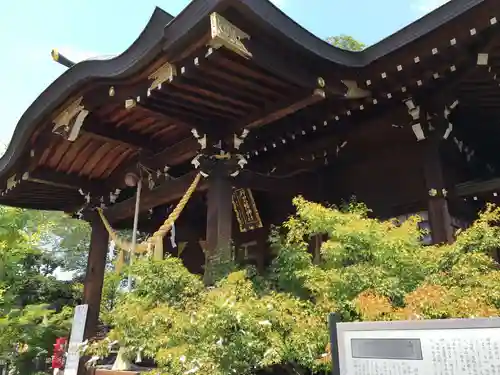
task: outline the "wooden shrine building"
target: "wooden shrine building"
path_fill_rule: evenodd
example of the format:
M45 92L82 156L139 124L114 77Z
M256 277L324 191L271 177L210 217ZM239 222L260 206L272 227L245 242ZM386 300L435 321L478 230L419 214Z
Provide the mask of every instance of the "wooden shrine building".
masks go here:
M202 177L175 225L175 241L182 245L182 254L165 240L166 248L180 257L192 272L203 273L203 266L233 247L240 250L236 255L262 266L268 258L267 238L269 226L281 223L293 210L290 199L300 193L309 199L334 204L354 196L368 205L377 217L388 218L420 213L427 219L434 243L453 241L453 227L468 225L485 201L494 201L500 188L500 50L499 0L454 0L362 52L341 51L307 32L267 0L193 0L176 18L157 8L143 31L127 51L109 60L90 60L75 64L54 51L53 58L70 67L23 113L7 151L0 161L0 204L37 209L65 211L89 221L93 227L84 301L90 305L87 335L91 335L97 319L109 235L95 210L98 206L114 228L131 228L135 210L136 188L127 176L139 176L144 183L139 203L139 230L150 233L157 230L199 173Z

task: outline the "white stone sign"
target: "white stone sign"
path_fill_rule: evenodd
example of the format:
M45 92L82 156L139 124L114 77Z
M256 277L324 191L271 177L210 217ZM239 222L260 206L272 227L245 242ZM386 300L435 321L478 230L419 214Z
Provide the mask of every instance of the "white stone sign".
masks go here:
M88 305L86 304L84 305L80 305L75 308L75 312L71 332L68 348L64 373L66 375L77 375L80 357L79 350L79 345L83 342L85 326L86 322L88 309Z
M330 321L332 345L333 375L496 375L500 374L500 317L490 319L463 319L415 321L381 322L337 323Z

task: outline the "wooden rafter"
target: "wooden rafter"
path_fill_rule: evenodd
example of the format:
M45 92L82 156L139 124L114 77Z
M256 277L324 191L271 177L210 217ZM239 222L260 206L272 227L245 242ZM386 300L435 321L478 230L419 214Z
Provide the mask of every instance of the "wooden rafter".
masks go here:
M252 115L248 118L241 121L235 127L236 130L245 129L252 129L260 127L285 117L299 110L319 102L325 99L325 92L320 89L315 89L311 94L304 95L299 98L288 100L274 104L271 108L267 108Z
M243 42L252 53L251 63L273 75L265 78L269 84L274 82L272 76L276 77L274 80L280 79L282 83L291 84L297 87L308 90L313 90L319 86L325 90L328 94L339 96L343 96L346 91L346 87L340 81L336 82L326 82L323 77L313 74L306 66L302 66L295 64L293 58L287 59L277 53L266 46L261 42L254 39L243 40ZM218 52L210 47L204 57L211 63L227 69L227 65L231 66L231 60L224 58L224 51ZM238 64L238 70L243 69Z
M140 164L149 169L156 171L163 171L165 167L172 167L187 162L195 156L199 148L199 144L194 137L188 137L170 147L153 155L145 154L138 154L129 162L123 165L113 172L109 178L109 185L113 187L123 184L125 174L130 172L137 173L137 166Z
M485 35L474 44L463 49L463 50L455 64L451 65L449 69L454 69L446 79L437 79L434 84L421 91L421 101L425 101L433 91L438 93L438 95L434 95L433 99L437 99L441 98L440 102L444 100L449 100L450 96L454 95L458 87L465 79L481 69L478 69L478 54L483 53L488 53L498 44L498 40L496 37L496 31L498 31L498 26L494 26L488 30L489 34Z
M475 195L500 191L500 178L495 178L485 181L470 181L463 183L457 185L451 193L455 196L459 197L463 197Z
M94 116L91 115L85 120L81 134L87 134L92 138L112 143L121 144L133 148L150 150L153 149L158 148L159 145L154 145L153 141L150 137L145 136L121 129L116 129L114 125L102 122Z
M244 108L257 109L265 102L265 98L262 96L256 96L245 90L240 90L231 83L225 82L205 74L199 74L204 72L200 68L204 58L198 57L187 63L180 69L180 73L173 79L174 86L180 85L181 87L187 85L192 85L192 82L196 80L196 88L201 87L205 92L216 93L217 97L214 97L210 94L214 99L229 103ZM196 92L202 92L197 90Z
M82 191L96 193L100 191L101 195L104 190L102 181L93 181L77 175L59 172L57 171L38 167L30 172L26 172L23 176L23 180L49 186L53 186L77 191L81 189Z
M136 100L138 96L145 95L150 84L150 82L146 79L142 79L136 82L128 84L119 84L115 85L109 84L101 84L96 86L91 90L83 95L83 103L86 109L92 112L94 110L106 105L115 104L124 105L125 101L131 99Z
M152 169L160 169L166 166L174 166L186 162L195 156L199 149L199 144L194 137L189 137L158 153L151 157L141 160L141 163Z

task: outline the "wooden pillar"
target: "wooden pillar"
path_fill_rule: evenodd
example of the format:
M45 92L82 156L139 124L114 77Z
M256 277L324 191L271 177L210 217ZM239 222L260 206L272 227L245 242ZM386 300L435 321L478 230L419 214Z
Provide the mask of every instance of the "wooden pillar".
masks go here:
M443 174L441 158L439 150L440 140L434 133L430 137L422 141L423 151L423 160L425 181L428 194L428 214L433 244L445 243L449 243L453 242L453 236L450 213L448 207L445 180Z
M214 169L209 178L209 186L207 194L207 220L205 249L205 273L204 280L207 285L212 284L214 280L213 267L222 262L226 262L231 260L232 246L231 242L232 212L232 185L229 177L226 173L224 164L220 161Z
M93 337L97 332L99 314L107 255L109 242L109 236L101 220L98 215L93 215L90 222L92 228L90 246L86 274L84 284L83 303L88 305L88 311L84 334L85 339Z

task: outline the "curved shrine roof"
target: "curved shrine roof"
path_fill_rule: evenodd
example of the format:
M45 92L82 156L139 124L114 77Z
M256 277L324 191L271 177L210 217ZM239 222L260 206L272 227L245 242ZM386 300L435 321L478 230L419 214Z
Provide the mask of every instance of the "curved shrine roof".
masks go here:
M134 43L123 54L107 60L97 59L80 62L70 68L50 85L33 103L19 120L6 153L0 160L0 179L7 187L0 186L0 203L34 208L71 210L83 199L81 192L74 189L68 196L66 183L46 183L39 187L41 179L25 177L24 170L48 169L84 179L91 185L95 180L103 183L126 164L135 162L133 147L140 138L130 124L121 125L125 116L104 101L116 92L122 105L125 97L137 104L137 113L154 112L160 115L149 121L133 118L138 123L143 121L145 129L156 121L163 135L158 137L148 130L141 130L141 136L156 144L155 151L166 149L165 153L184 162L193 156L193 143L186 138L190 131L183 128L184 122L196 128L195 112L200 110L201 127L228 119L234 120L255 113L249 110L266 108L278 98L285 100L286 96L276 94L277 90L299 96L312 88L296 73L305 65L308 76L323 77L330 84L323 90L332 95L335 102L328 101L328 105L340 106L343 89L371 90L379 82L382 94L387 96L389 89L384 81L387 74L396 73L419 56L427 60L439 49L450 48L450 40L470 37L493 25L500 8L497 0L454 0L362 52L352 52L341 50L318 38L300 26L267 0L194 0L175 18L157 7L144 30ZM255 41L255 52L262 46L272 46L250 59L246 56L229 57L228 50L214 53L214 61L227 69L218 73L220 78L233 81L233 85L218 86L222 81L189 76L182 82L172 84L185 91L171 92L176 98L199 104L194 113L183 101L177 110L176 101L163 98L165 104L170 104L169 120L173 112L180 115L172 122L160 117L165 112L152 105L139 105L139 97L120 92L141 86L141 80L150 85L151 71L172 62L182 67L177 77L186 73L184 63L189 60L197 69L200 62L199 57L209 59L215 47L200 55L208 43L206 34L210 27L210 16L216 11L251 37L248 43ZM113 123L119 130L128 125L128 140L114 147L107 167L102 166L100 173L82 173L78 167L78 151L73 151L73 160L69 161L66 169L61 166L66 152L71 153L78 141L61 151L53 140L41 136L42 130L54 126L55 114L79 96L87 94L82 103L95 110L82 119L85 123L81 130L87 130L88 116L100 124L96 130L103 145L114 136L107 133L99 133L102 123ZM296 99L279 117L276 112L263 122L255 118L246 124L267 124L314 103L314 112L306 113L305 117L318 119L317 111L326 110L327 105L309 102L301 106ZM246 89L250 82L241 79L245 75L263 83L250 90L268 95L269 101L262 104L263 98L247 96L246 101L230 94L236 90L235 82ZM265 62L263 57L270 52L298 69L294 70L289 66L289 72L279 71L273 60ZM399 75L408 81L415 72L421 72L421 67L411 67ZM35 153L48 164L28 167L29 161ZM14 191L22 179L20 173L29 181L17 197ZM174 152L174 148L192 147L185 158ZM81 149L92 149L85 133L81 142ZM113 86L113 94L100 96L104 87L107 94ZM29 195L27 191L33 192L41 188L41 195ZM49 146L54 148L50 157L45 151ZM223 109L216 99L225 101L226 105ZM228 78L228 72L237 69L241 69ZM292 56L298 62L294 65L288 58ZM352 110L347 105L342 111L348 113ZM355 101L357 107L363 109L365 105ZM90 153L95 155L100 146ZM60 163L49 163L58 158ZM245 48L248 40L242 40ZM365 99L367 95L361 94L360 98Z

